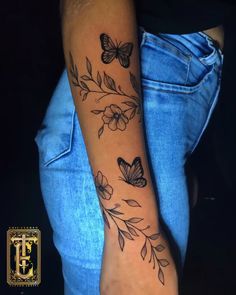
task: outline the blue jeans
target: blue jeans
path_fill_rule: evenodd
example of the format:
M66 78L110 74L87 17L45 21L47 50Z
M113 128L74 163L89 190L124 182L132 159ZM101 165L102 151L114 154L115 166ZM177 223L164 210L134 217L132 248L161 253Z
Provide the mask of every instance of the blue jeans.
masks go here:
M176 245L181 258L181 265L184 266L189 230L189 201L184 166L188 157L195 149L208 123L217 101L220 88L223 60L223 54L216 46L212 39L202 32L181 35L163 34L154 35L139 27L139 41L144 120L146 145L154 184L157 191L157 199L161 217ZM55 246L61 255L66 295L98 295L104 237L104 226L91 170L84 142L69 85L66 72L64 70L49 104L44 118L35 138L39 152L39 159L40 179L42 194L53 232L53 239Z

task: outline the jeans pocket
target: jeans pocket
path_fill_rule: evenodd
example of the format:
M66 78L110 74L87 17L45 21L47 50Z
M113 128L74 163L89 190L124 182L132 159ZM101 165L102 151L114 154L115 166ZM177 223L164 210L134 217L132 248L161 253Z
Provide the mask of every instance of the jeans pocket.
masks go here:
M48 106L42 123L34 139L37 145L42 165L47 166L51 163L62 157L70 152L72 144L72 138L74 126L75 108L68 80L66 71L64 71L55 90Z
M214 69L214 64L203 64L194 54L191 47L197 46L198 45L186 41L179 35L173 35L170 37L166 34L160 34L156 35L146 32L145 31L143 38L142 45L140 49L141 73L142 84L144 87L152 85L156 89L163 91L169 91L181 93L191 93L197 91L202 84L207 79Z

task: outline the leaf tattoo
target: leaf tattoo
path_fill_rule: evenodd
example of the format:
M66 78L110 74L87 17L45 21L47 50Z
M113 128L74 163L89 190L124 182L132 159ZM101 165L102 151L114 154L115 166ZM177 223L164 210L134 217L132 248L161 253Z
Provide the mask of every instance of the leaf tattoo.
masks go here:
M121 206L117 203L114 208L109 209L104 206L100 197L99 201L102 210L102 214L105 225L110 229L110 224L108 218L113 221L116 226L118 233L118 243L121 251L124 251L126 240L134 240L142 235L145 237L145 241L140 251L140 256L144 261L150 251L150 256L149 263L153 261L153 269L155 269L157 263L158 267L158 278L160 282L164 285L165 284L163 268L169 265L168 259L159 258L158 255L165 250L165 246L159 242L157 245L152 244L159 239L161 233L155 233L151 235L147 235L144 231L150 228L150 225L148 225L144 228L139 228L138 224L145 219L139 217L123 218L124 213L116 209ZM122 199L128 206L135 207L141 207L141 205L136 201L132 199ZM118 220L123 223L125 229L121 228L118 224Z
M131 199L125 199L127 200L123 199L121 200L125 201L129 206L134 207L141 207L139 203L135 200Z
M87 57L86 58L86 65L89 75L92 76L92 67L91 63Z
M158 266L158 278L160 282L164 285L165 281L163 269L169 265L169 261L163 258L159 258L159 254L165 250L165 246L158 241L161 235L160 232L149 235L144 232L150 228L150 224L143 228L139 226L140 222L144 222L144 219L136 216L127 218L120 208L122 206L117 202L112 208L108 208L103 204L104 200L110 200L113 193L113 187L109 184L107 179L99 169L97 174L94 178L95 185L98 195L99 204L102 212L102 217L104 221L104 225L111 229L111 221L115 224L118 234L117 238L119 247L120 247L121 251L124 251L126 242L127 240L132 241L143 236L145 237L144 243L140 251L140 255L143 260L144 261L149 254L149 263L153 262L153 270ZM138 201L131 199L127 198L123 198L122 201L128 206L134 208L142 208Z
M136 103L139 108L140 101L139 96L136 96L138 94L139 95L137 79L135 77L131 72L129 73L130 77L130 82L134 91L136 95L130 95L123 91L120 85L117 86L115 80L109 75L105 72L103 72L103 77L99 71L97 73L94 78L92 69L92 65L87 56L86 59L86 65L87 73L83 75L79 78L78 70L76 64L74 64L73 58L71 53L69 53L70 65L70 72L72 79L73 85L81 88L81 92L87 92L87 96L90 92L91 93L99 95L95 102L99 102L103 98L110 95L116 95L125 97L131 100ZM95 85L92 87L88 87L88 83ZM85 101L84 97L82 100Z
M140 96L140 93L138 83L135 76L130 72L129 73L130 77L130 81L132 86L136 93Z
M121 250L123 251L125 243L124 237L121 235L121 231L118 231L118 240Z
M158 246L152 246L154 245L150 242L150 238L152 237L148 236L150 237L146 237L145 242L140 252L140 254L143 260L146 258L148 250L148 243L149 245L150 251L150 255L149 264L153 259L153 269L155 269L157 262L158 268L158 277L160 282L164 285L165 283L164 278L164 274L162 268L168 266L169 264L168 260L164 259L159 259L157 256L157 252L161 252L166 248L161 244L156 245Z
M80 86L79 79L79 75L77 67L75 63L74 62L73 57L71 53L72 52L69 52L69 56L70 68L70 73L72 78L72 82L73 86Z
M115 82L113 78L112 78L104 72L104 83L107 88L113 90L113 91L117 91Z

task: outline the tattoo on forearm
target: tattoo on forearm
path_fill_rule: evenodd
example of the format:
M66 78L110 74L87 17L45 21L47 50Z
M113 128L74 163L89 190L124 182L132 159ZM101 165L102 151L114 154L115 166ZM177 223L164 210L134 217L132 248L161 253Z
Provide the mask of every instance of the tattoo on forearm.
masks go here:
M84 102L91 93L98 104L102 99L111 95L115 97L123 98L126 100L120 102L127 107L121 107L118 102L107 105L102 109L95 109L90 112L96 115L102 115L101 117L103 124L98 131L98 139L102 134L106 125L110 131L120 130L124 132L129 122L137 114L141 115L139 122L141 122L142 106L140 101L141 93L136 77L129 71L129 80L135 94L129 94L122 89L115 81L112 77L105 72L94 71L90 60L86 56L86 67L87 73L80 76L77 66L74 62L72 54L69 52L69 58L70 66L69 70L72 86L80 88L80 94ZM144 243L140 251L140 255L143 260L149 256L148 262L153 264L153 269L158 268L158 279L164 286L165 282L163 268L169 265L169 260L160 257L161 253L165 250L165 246L160 242L158 243L161 234L160 232L149 235L145 231L150 228L150 225L145 226L139 226L139 222L144 222L144 218L135 216L127 218L121 209L121 205L117 202L112 208L108 208L104 204L111 201L114 191L107 178L99 169L95 177L94 174L94 181L105 226L109 228L112 221L115 225L118 232L118 243L121 251L123 251L127 240L133 241L144 236ZM133 48L133 44L129 42L123 43L115 41L115 44L108 35L104 33L100 35L101 46L103 50L101 58L104 64L110 64L114 59L118 59L121 66L128 68L130 64L130 58ZM118 157L117 162L123 177L118 177L123 181L135 187L141 188L147 186L147 180L143 177L144 173L140 157L135 157L131 165L122 158ZM128 198L123 198L124 205L131 207L142 208L140 204L136 200Z
M127 113L128 111L134 108L129 108L125 110L122 110L119 106L115 104L111 104L111 105L105 107L105 109L101 110L92 110L91 112L95 114L99 114L102 113L103 115L102 114L103 125L99 128L98 132L98 136L100 137L104 130L104 125L107 124L108 128L113 131L117 130L118 129L122 131L125 130L129 120L133 118L130 115L128 118ZM134 111L131 112L134 113Z
M144 170L142 166L141 159L140 157L136 157L133 161L132 164L127 163L125 160L120 157L117 160L118 165L123 176L123 177L124 178L120 177L119 178L127 183L132 185L136 187L140 187L141 188L146 186L147 184L147 180L143 177L144 171Z
M119 44L116 39L115 44L107 34L104 33L100 35L101 46L103 50L101 57L103 63L108 64L112 62L115 58L119 60L120 65L124 67L124 68L128 68L130 64L130 57L132 53L133 47L133 43L129 42L121 44L123 43L119 42Z
M103 175L101 171L98 171L98 172L95 178L95 184L98 195L102 198L108 200L110 199L113 193L113 189L108 183L108 182L107 178Z
M127 98L131 99L137 103L139 102L140 98L140 91L136 77L129 71L129 77L132 87L136 94L134 95L129 95L123 91L120 85L117 86L115 80L109 75L104 72L101 75L98 70L95 78L94 76L91 61L86 56L86 66L87 72L85 75L79 76L79 72L77 66L74 62L71 52L69 53L70 61L70 73L72 78L72 82L73 86L81 88L83 92L82 97L82 101L86 100L89 93L97 94L98 98L94 101L99 102L103 98L110 95L114 95L123 96ZM91 82L90 87L88 86Z
M142 236L145 238L144 243L140 251L140 255L143 260L148 256L148 252L150 253L148 262L153 264L153 269L158 268L158 279L164 286L165 282L163 268L169 265L169 261L164 258L159 258L160 253L165 250L165 246L161 243L157 242L161 234L160 233L156 233L149 235L144 232L151 227L149 225L142 227L138 226L138 223L144 222L144 219L136 216L137 217L125 218L124 215L125 215L120 208L122 206L118 203L111 208L104 207L103 200L110 200L113 193L113 189L108 183L107 178L103 175L101 171L98 171L97 175L95 178L95 184L96 188L99 198L99 202L102 213L103 220L105 225L110 229L110 222L114 223L117 229L118 233L118 243L122 252L124 249L126 240L134 240ZM132 207L143 208L137 201L133 199L128 199L126 198L121 200L128 206Z
M102 114L102 119L103 123L98 132L98 137L99 139L104 131L104 127L107 126L111 131L119 130L123 131L126 129L127 125L131 119L133 119L136 114L141 115L142 113L141 109L142 105L140 101L140 92L137 80L135 76L129 71L129 78L131 86L135 93L135 95L131 95L122 90L121 86L116 84L115 80L109 75L103 72L102 76L98 70L95 78L93 72L92 65L89 59L86 56L86 65L87 73L79 77L78 69L76 65L73 60L72 54L70 52L70 74L72 78L72 82L73 86L81 88L82 101L86 100L89 94L93 94L97 98L94 100L98 103L103 98L111 95L125 98L127 100L120 102L128 107L123 109L116 104L112 104L107 106L103 109L95 109L90 111L96 115ZM139 121L141 123L141 116Z

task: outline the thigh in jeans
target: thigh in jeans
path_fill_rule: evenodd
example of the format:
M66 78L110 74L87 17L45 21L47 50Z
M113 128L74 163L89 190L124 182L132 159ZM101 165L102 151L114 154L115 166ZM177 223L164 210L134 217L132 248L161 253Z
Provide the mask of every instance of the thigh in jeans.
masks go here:
M161 216L180 253L183 263L186 250L189 224L188 199L184 170L184 162L187 156L195 147L209 119L210 111L216 100L218 85L218 59L210 65L203 63L212 54L210 46L202 56L202 61L185 46L183 40L168 40L167 36L156 36L141 30L141 38L140 51L145 133L151 168L153 172L153 181L156 186ZM53 231L53 237L54 243L62 258L63 272L65 287L65 294L72 295L99 294L99 282L104 238L103 223L92 175L80 127L71 95L66 73L64 72L53 95L41 126L35 138L39 151L40 178L42 193Z
M62 261L65 295L80 295L99 294L99 279L101 264L103 245L103 223L89 162L80 127L75 110L67 76L66 71L64 71L51 99L41 126L35 138L39 151L39 161L41 190L45 205L53 231L53 241L61 257Z

